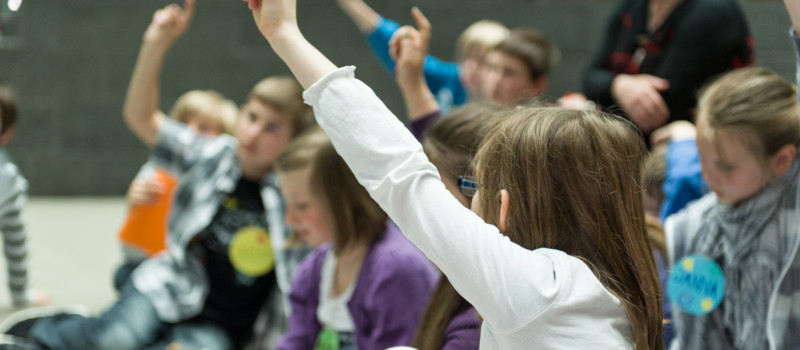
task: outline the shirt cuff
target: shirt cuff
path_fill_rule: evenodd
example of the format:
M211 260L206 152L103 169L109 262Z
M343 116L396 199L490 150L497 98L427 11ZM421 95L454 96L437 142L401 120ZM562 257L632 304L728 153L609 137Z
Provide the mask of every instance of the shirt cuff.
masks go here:
M309 105L312 106L316 105L323 91L329 86L331 82L340 78L354 78L356 66L345 66L331 72L310 86L303 94L304 102Z

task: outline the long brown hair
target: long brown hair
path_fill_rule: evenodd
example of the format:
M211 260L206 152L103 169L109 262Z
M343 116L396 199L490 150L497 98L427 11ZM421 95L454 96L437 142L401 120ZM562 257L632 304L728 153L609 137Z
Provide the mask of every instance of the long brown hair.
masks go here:
M487 130L499 121L502 116L503 107L487 103L471 103L455 109L437 121L427 130L425 138L422 143L425 152L431 161L436 165L443 177L449 177L454 182L460 176L468 173L472 160ZM450 322L460 313L470 308L471 304L464 299L454 288L445 275L441 275L440 279L430 298L427 306L412 342L412 346L420 350L435 349L440 349L444 341L443 335Z
M348 166L335 150L328 137L319 127L314 126L289 144L277 159L276 166L279 173L300 170L311 166L310 185L311 193L318 197L326 210L328 221L332 228L334 254L338 254L352 244L364 242L370 244L380 239L386 229L387 215L369 195L365 188L359 184Z
M645 227L641 168L645 147L634 125L619 117L601 112L571 110L553 107L516 109L488 133L476 157L476 173L481 193L477 198L484 220L497 225L500 208L500 189L508 190L509 201L505 234L514 242L530 250L543 247L557 249L583 260L607 289L619 298L633 331L636 349L662 349L662 312L659 282Z

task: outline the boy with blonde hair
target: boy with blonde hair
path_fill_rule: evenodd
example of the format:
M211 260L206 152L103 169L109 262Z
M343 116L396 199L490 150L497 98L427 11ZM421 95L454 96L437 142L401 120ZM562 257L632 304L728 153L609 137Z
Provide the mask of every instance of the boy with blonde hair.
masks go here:
M167 218L177 181L174 175L148 161L141 168L128 188L126 199L129 205L129 212L118 234L118 238L122 246L124 262L117 271L114 278L114 286L119 289L126 283L133 269L146 259L166 249L166 238ZM215 137L223 133L230 134L234 131L238 109L235 103L214 90L191 90L178 97L168 117L185 124L193 132L208 137Z

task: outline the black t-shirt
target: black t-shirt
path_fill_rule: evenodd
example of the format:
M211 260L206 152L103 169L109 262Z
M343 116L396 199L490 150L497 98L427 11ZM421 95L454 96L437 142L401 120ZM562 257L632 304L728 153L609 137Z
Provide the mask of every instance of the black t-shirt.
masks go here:
M224 327L239 346L250 336L253 324L266 298L277 285L274 269L271 265L254 272L235 267L231 255L231 243L245 233L260 232L254 237L258 242L269 245L266 217L258 183L240 179L236 189L223 200L218 211L209 226L197 236L189 249L200 256L208 274L210 288L208 297L199 318L215 322Z

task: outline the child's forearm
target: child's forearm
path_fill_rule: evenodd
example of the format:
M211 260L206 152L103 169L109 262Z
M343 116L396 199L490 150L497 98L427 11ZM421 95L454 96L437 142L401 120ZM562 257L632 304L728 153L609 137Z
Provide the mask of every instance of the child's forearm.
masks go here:
M306 89L325 76L338 68L329 59L306 40L297 28L276 33L267 38L273 49L278 55L287 65L302 86Z
M405 84L399 84L405 103L407 114L411 121L420 119L421 118L439 110L440 108L429 88L422 77L413 83Z
M141 47L127 92L123 112L125 121L129 128L150 148L154 145L160 122L164 116L162 112L158 110L159 80L164 58L168 48L160 45L144 42Z
M792 24L796 33L799 27L800 29L800 1L794 0L783 0L791 19Z
M156 11L150 24L144 33L141 47L129 86L123 111L124 119L131 130L149 147L153 147L164 114L158 110L159 79L165 55L174 42L185 32L193 16L195 4L195 0L184 0L184 8L173 3Z
M362 0L337 0L338 5L346 15L348 15L362 33L367 34L372 33L378 25L382 17L373 9Z

